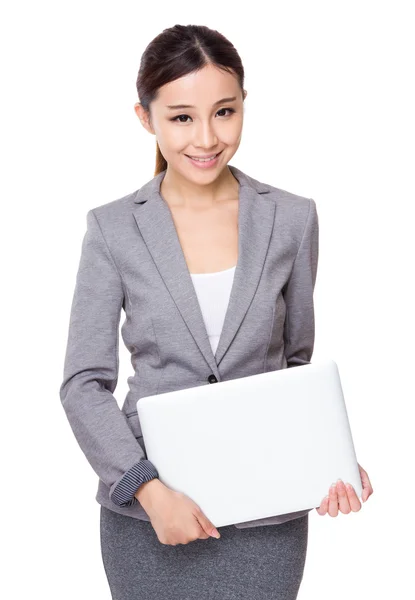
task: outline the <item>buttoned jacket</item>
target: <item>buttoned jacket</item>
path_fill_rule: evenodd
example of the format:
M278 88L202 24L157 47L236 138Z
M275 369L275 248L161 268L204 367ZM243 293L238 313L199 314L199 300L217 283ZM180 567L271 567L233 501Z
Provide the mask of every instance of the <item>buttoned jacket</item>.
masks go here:
M238 257L224 324L215 354L212 350L200 307L169 206L161 195L160 186L167 171L161 172L137 190L121 198L89 209L70 315L63 379L60 388L60 398L78 444L98 477L97 502L119 513L148 521L149 517L134 495L140 484L159 475L156 467L148 459L135 403L142 397L197 386L216 384L227 380L311 363L315 332L313 293L316 279L318 258L318 220L315 201L258 181L233 166L227 165L239 184L238 229ZM128 379L128 392L120 408L114 395L119 378L119 332L130 354L133 373ZM276 524L307 514L310 509L237 524L238 528ZM245 438L244 454L254 454L249 428L240 434ZM215 470L229 468L224 464L213 464L207 475L215 486ZM215 444L214 434L205 444ZM246 485L250 486L250 474L246 472ZM219 419L211 429L222 427Z

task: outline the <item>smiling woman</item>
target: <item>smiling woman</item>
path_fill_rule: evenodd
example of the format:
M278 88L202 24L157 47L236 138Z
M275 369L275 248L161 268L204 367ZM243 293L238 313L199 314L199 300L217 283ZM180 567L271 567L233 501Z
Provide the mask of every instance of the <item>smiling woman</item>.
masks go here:
M188 185L189 178L197 185L213 182L217 177L217 170L228 163L239 147L243 123L243 103L247 93L241 86L240 80L231 72L220 68L208 60L203 68L198 67L187 74L163 84L147 109L141 101L135 105L136 112L144 127L157 138L157 163L156 174L169 166L169 171L163 185L163 190L176 187L184 177ZM180 98L183 102L173 104L176 98ZM189 165L196 168L189 172ZM223 181L219 180L216 185L222 185ZM144 93L144 98L148 97L149 93ZM203 179L199 180L201 170Z
M316 280L318 251L318 220L315 202L261 182L228 164L240 145L244 118L244 69L235 47L222 34L205 26L179 25L166 29L146 46L136 83L140 101L133 106L145 130L157 138L155 176L130 195L89 210L73 302L61 398L76 437L99 478L97 500L101 506L101 545L103 562L113 598L120 600L181 599L295 600L302 580L308 541L308 510L216 529L193 499L165 485L147 455L136 404L144 396L218 382L262 372L307 364L312 356L314 340L313 288ZM135 372L128 380L130 390L120 411L113 393L118 380L118 328L122 308L127 316L121 330ZM215 469L230 468L225 459L205 475L214 483ZM249 432L243 432L242 448L251 453ZM216 443L213 434L206 444Z
M145 239L163 273L164 283L146 278L145 290L149 290L162 283L152 302L152 318L162 373L157 374L157 392L202 384L207 375L202 363L198 377L193 370L203 356L195 353L197 345L186 346L193 308L204 308L197 323L207 326L195 339L202 344L202 335L209 334L210 348L204 345L202 350L218 363L231 339L223 338L217 349L221 330L214 324L223 323L231 290L235 295L229 305L245 316L222 363L222 372L225 377L227 359L234 368L233 377L251 372L262 372L283 360L283 332L285 308L277 279L260 276L272 230L273 201L265 199L255 192L241 172L227 166L240 145L244 115L244 69L236 49L223 35L204 26L176 26L165 30L148 45L142 57L137 82L139 101L133 106L144 128L156 138L156 180L161 175L157 198L171 210L163 216L163 229L157 225L158 204L149 202L148 220L154 219L155 233ZM287 515L283 524L247 523L245 528L223 527L217 541L214 526L191 499L180 495L161 484L156 472L150 473L148 460L136 464L124 479L123 494L131 487L150 521L125 515L107 503L101 507L101 542L104 565L113 596L120 600L194 597L199 599L246 598L295 600L304 571L308 536L308 513ZM189 276L185 283L198 291L196 280L190 281L190 271L204 274L207 294L215 296L225 283L220 274L227 273L226 290L219 291L225 303L217 301L216 312L209 310L189 287L182 294L193 292L185 303L177 297L173 304L165 288L170 272L162 255L163 241L157 250L155 235L165 242L175 271L180 265ZM245 305L235 303L243 272L250 280L245 282ZM177 378L177 368L188 360L195 363ZM274 269L268 261L279 261L270 251L263 273ZM139 217L141 235L146 235L145 222ZM169 283L170 293L175 294L176 278ZM177 339L179 355L173 353L172 341ZM250 252L247 244L253 241L257 250ZM215 373L220 377L219 366L212 363ZM229 320L223 331L230 335ZM218 380L210 373L208 382ZM271 324L274 317L279 329ZM143 274L146 263L141 259ZM137 440L144 448L143 438Z
M198 186L215 182L216 189L221 189L225 180L230 181L227 169L218 179L218 172L228 163L239 147L242 133L245 100L247 92L244 88L244 71L240 58L233 45L220 33L205 27L177 25L157 36L142 57L137 83L137 90L140 101L135 105L135 111L145 129L156 137L156 166L155 175L169 167L167 175L163 183L163 189L176 188L185 180L189 192L189 181ZM169 44L168 64L162 69L155 67L165 61L165 43Z

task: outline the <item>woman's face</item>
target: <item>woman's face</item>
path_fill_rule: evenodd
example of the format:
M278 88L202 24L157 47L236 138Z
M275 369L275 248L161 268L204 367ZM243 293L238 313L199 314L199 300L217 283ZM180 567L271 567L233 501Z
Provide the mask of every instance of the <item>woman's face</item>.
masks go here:
M228 163L239 147L242 133L244 105L240 88L235 76L220 70L210 64L201 70L178 79L165 85L160 88L158 98L152 102L150 108L151 116L137 103L134 108L144 127L156 136L159 147L168 164L168 169L176 172L181 176L196 183L208 183L214 180ZM221 152L213 165L202 169L194 164L187 156L199 157L209 156ZM170 108L178 105L182 107Z

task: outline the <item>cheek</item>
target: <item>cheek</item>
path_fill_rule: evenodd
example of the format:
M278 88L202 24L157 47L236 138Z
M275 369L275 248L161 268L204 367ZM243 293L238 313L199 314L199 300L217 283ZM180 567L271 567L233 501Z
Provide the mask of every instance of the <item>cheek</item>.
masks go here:
M157 140L161 150L166 158L167 158L166 154L173 153L180 151L187 142L188 134L183 130L186 128L175 127L174 124L168 124L167 126L157 129L156 134Z
M230 121L226 127L224 126L218 131L220 138L222 142L229 146L239 146L241 140L242 134L242 120L236 120L231 123Z

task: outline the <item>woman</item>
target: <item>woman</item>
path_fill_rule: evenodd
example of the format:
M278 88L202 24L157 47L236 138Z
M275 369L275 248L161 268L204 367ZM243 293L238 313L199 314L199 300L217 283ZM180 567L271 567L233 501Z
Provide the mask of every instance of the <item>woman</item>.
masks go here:
M246 598L291 600L297 597L304 570L308 531L308 510L267 519L222 527L220 533L192 499L163 485L153 464L148 460L135 405L140 397L310 362L314 343L313 292L317 272L318 226L315 202L259 182L227 164L240 145L245 97L243 68L235 48L222 35L203 26L175 26L159 34L144 51L137 81L139 100L134 109L145 129L157 138L156 176L136 192L89 211L73 303L61 399L76 438L100 479L96 499L101 505L101 544L103 561L112 595L118 600ZM129 379L130 391L120 412L113 395L118 377L118 326L122 307L127 315L122 331L136 373ZM361 506L356 494L339 483L317 509L320 514L357 511ZM366 473L361 469L364 501L373 492Z

